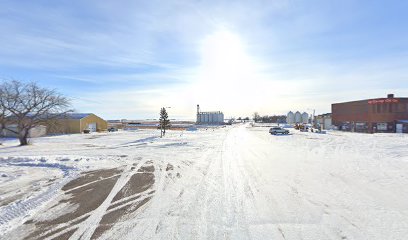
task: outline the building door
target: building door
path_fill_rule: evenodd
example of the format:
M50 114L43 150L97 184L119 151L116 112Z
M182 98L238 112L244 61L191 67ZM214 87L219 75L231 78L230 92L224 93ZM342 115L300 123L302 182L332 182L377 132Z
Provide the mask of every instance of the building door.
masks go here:
M97 129L96 124L97 123L90 123L89 125L88 123L88 128L90 131L91 132L96 132Z
M396 133L403 133L403 124L396 124Z

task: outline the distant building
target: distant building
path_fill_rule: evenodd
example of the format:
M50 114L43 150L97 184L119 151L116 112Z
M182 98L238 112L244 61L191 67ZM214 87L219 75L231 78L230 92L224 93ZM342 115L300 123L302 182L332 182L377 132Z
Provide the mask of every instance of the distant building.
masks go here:
M30 129L29 134L29 138L35 137L39 137L44 136L48 134L64 134L81 133L85 130L89 130L89 132L93 132L106 131L108 127L108 122L92 113L68 113L52 119L49 119L38 125ZM18 132L18 128L16 124L6 126L8 129L4 129L1 133L2 136L9 137L15 137L19 136L14 132Z
M47 134L47 130L46 126L42 125L38 125L30 129L28 135L29 138L39 137L44 136ZM18 134L15 133L19 131L18 130L17 125L16 126L15 124L6 126L7 128L8 129L4 129L1 135L5 137L10 137L15 138L13 137L18 137Z
M317 115L314 120L314 123L315 127L319 128L323 130L333 129L332 128L332 115L331 113L327 113L325 114Z
M196 123L199 124L209 124L209 125L213 124L215 125L220 124L224 124L224 114L220 111L205 112L201 112L200 109L199 105L197 105L197 110Z
M395 98L393 94L388 94L387 98L380 98L338 103L332 104L332 118L333 124L340 130L358 132L368 132L372 133L377 132L385 132L408 133L408 98Z
M69 133L81 133L85 130L89 130L91 132L95 132L104 131L108 129L108 124L105 120L94 114L90 113L70 113L65 116L50 122L48 128L48 133L68 134Z

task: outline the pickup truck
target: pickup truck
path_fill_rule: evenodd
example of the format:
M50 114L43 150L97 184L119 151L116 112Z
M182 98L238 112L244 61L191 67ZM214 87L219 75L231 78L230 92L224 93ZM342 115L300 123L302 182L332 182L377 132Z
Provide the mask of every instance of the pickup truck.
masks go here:
M272 127L271 129L270 127L269 133L273 135L280 134L289 134L289 131L280 127Z

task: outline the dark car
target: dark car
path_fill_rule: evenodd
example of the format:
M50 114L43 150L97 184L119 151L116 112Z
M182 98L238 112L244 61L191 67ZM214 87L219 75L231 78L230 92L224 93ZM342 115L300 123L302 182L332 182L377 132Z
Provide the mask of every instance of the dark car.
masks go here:
M108 127L108 132L114 132L118 131L118 129L113 127L109 128Z

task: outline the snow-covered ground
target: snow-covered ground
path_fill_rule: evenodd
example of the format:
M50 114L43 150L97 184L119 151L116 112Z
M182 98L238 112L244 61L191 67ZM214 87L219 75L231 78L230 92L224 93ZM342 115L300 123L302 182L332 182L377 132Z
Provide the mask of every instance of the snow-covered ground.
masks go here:
M238 125L221 128L211 128L194 131L169 131L165 138L160 138L157 130L147 130L81 135L72 135L38 138L30 146L18 147L17 141L9 140L0 145L0 239L13 239L186 239L408 239L408 135L388 134L367 134L332 132L321 134L302 132L291 130L291 135L275 136L268 134L268 128Z

